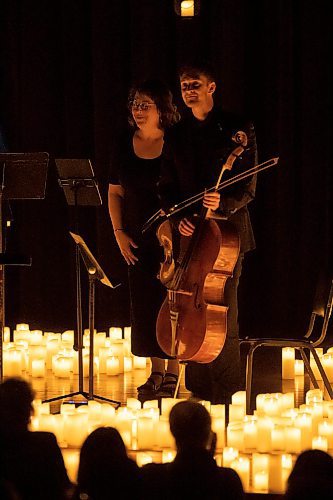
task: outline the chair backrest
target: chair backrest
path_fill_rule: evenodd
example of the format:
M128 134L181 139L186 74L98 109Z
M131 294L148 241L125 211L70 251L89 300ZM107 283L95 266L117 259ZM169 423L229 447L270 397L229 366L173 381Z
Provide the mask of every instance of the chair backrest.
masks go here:
M333 303L333 279L331 274L327 274L321 273L318 282L317 286L314 300L312 317L315 319L316 316L321 316L323 319L321 333L319 337L312 345L316 346L320 345L324 340L326 336L329 321L332 313Z

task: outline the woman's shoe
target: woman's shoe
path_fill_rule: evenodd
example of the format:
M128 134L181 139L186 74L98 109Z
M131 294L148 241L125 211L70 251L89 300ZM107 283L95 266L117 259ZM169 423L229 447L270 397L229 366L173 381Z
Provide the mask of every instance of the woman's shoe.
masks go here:
M138 393L142 395L150 394L154 394L158 391L162 384L164 378L164 374L162 373L163 372L153 371L145 383L137 388ZM156 383L155 376L159 376L161 378L161 382L160 383Z
M157 397L167 397L171 398L175 396L175 391L177 386L178 380L178 375L172 373L166 372L164 376L163 382L161 384L159 389L156 394Z

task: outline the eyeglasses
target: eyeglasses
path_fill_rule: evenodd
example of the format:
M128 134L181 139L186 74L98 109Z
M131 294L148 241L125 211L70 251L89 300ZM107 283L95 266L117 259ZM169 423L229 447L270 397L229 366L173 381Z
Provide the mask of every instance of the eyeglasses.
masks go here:
M137 110L146 111L155 105L154 103L150 103L146 101L141 102L133 101L130 104L130 105L133 110Z

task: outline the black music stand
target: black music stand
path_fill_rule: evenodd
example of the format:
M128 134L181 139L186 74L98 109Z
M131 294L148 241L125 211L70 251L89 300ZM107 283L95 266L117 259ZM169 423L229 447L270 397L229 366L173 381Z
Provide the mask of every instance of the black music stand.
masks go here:
M84 263L89 277L89 326L90 338L89 361L89 389L88 393L83 391L79 392L88 400L99 399L116 404L118 408L121 404L121 402L110 399L94 394L93 390L94 378L94 340L95 304L95 282L98 281L111 288L115 288L120 285L113 286L107 277L95 258L82 238L77 234L70 232L70 234L74 240ZM56 397L45 401L53 401L78 394L77 392L69 395Z
M79 225L78 206L98 206L102 204L102 200L99 191L97 182L94 176L93 168L89 159L55 159L59 177L58 181L64 192L68 205L74 206L74 229L77 234L79 231ZM62 397L70 397L76 394L80 394L84 395L83 386L83 358L82 354L83 346L83 337L82 314L81 291L80 254L77 246L75 255L76 277L76 311L77 327L75 332L73 349L78 352L79 391Z
M4 200L27 199L44 199L46 186L47 172L49 157L48 153L44 152L36 153L1 153L0 156L0 255L0 332L1 336L0 345L0 379L2 382L3 374L3 331L5 323L5 281L4 270L7 265L22 266L31 266L31 258L26 256L10 254L6 254L6 243L4 233L3 206Z

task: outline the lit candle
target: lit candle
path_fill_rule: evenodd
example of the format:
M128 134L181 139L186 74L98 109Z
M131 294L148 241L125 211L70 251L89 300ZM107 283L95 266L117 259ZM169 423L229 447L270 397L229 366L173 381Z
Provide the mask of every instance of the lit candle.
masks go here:
M241 422L233 422L228 424L227 429L227 446L241 450L243 450L244 446L244 436L243 423Z
M253 486L255 491L263 493L267 493L268 491L268 472L264 470L255 473L253 479Z
M118 357L110 356L112 357L107 357L106 362L106 372L107 376L112 376L119 375L120 370L119 365L119 359Z
M295 365L294 369L295 373L295 376L304 376L304 361L299 359L296 359L295 361Z
M312 390L308 390L306 394L306 403L307 405L323 401L323 391L320 389L310 389Z
M141 401L140 401L136 398L132 398L128 397L126 401L126 406L129 408L133 410L137 410L141 409Z
M232 468L237 472L242 482L244 491L246 492L249 490L250 474L250 462L249 458L245 457L238 457L234 460L233 460L230 466Z
M37 378L45 377L45 360L43 359L34 359L36 360L32 360L31 375L32 377Z
M152 454L153 453L141 452L137 452L136 455L136 462L139 467L143 467L142 466L153 462L154 458Z
M58 338L52 338L48 340L47 339L46 348L46 368L51 370L52 366L52 357L58 353L60 347L60 343Z
M4 367L3 365L4 375L9 377L22 376L22 368L23 362L22 357L22 353L20 350L12 349L11 350L7 350L3 352L3 359Z
M173 461L176 455L176 451L175 450L171 450L167 449L166 450L162 450L162 463L169 463Z
M242 405L234 404L230 404L229 407L229 422L243 421L243 419L245 415L245 407L241 404Z
M6 343L10 342L10 328L7 326L5 326L4 329L4 336L3 340L5 344Z
M137 449L151 449L154 445L154 441L155 435L154 437L155 424L153 418L146 416L139 416L137 420Z
M65 415L64 422L64 428L63 432L64 440L68 446L76 447L80 447L88 434L88 415L84 413L74 412L76 413Z
M285 427L281 425L278 425L274 424L274 426L271 432L271 444L272 450L277 451L284 451L285 449Z
M67 449L63 448L62 453L65 465L70 481L74 484L76 484L77 478L78 465L79 465L80 450Z
M148 360L144 357L133 356L133 368L136 369L145 369L146 367L147 361Z
M43 332L40 330L32 330L31 332L30 330L29 344L31 345L38 346L42 344L43 338Z
M21 323L22 324L17 324L16 327L16 331L29 331L29 324Z
M283 471L282 466L282 459L283 455L277 455L269 454L269 480L268 487L269 491L273 493L280 494L284 493Z
M70 378L71 360L68 358L63 356L59 356L55 358L54 369L54 375L59 378Z
M263 409L265 414L269 416L276 416L280 415L281 409L281 405L279 400L279 396L276 394L267 394L266 397L263 402Z
M301 430L301 449L303 450L311 448L312 436L312 419L311 415L306 413L302 413L297 416L295 420L295 426Z
M238 449L231 447L225 447L222 454L223 464L224 467L230 467L231 463L239 456L239 452Z
M193 17L194 15L194 0L183 0L180 5L181 11L181 16L184 17Z
M124 338L130 340L131 336L131 327L129 326L125 327L124 328Z
M322 419L324 420L318 422L318 436L327 438L327 443L328 449L333 449L333 422L325 419Z
M154 400L148 400L143 402L143 407L144 409L153 408L158 408L158 400L156 399Z
M264 471L268 473L269 463L269 456L268 454L258 453L253 453L252 456L252 479L254 479L255 474L259 473L260 471Z
M124 373L126 373L132 371L132 358L129 356L124 356Z
M242 406L246 407L246 391L238 391L232 395L231 403L237 405L244 405Z
M175 449L175 444L174 439L170 431L168 417L162 415L159 420L155 425L155 445L160 449L164 449L168 448Z
M255 417L245 417L244 422L244 448L247 449L255 449L257 445L257 418Z
M101 374L106 373L106 364L107 358L112 356L112 351L111 347L104 346L99 348L99 373Z
M293 427L286 427L285 430L286 447L286 451L289 453L295 453L297 454L301 452L301 429Z
M272 419L267 417L259 417L257 423L257 448L259 452L267 452L271 451L272 446L271 437L271 432L274 426Z
M282 491L285 491L287 482L288 479L290 474L293 467L293 458L291 454L282 454L281 458L282 466Z
M74 331L72 330L68 330L63 332L61 337L63 341L66 341L73 345L74 341Z
M330 383L332 383L333 381L333 354L331 353L327 353L323 355L321 359L323 367Z
M123 336L122 333L122 328L118 327L110 327L109 330L109 335L110 339L115 340L121 340Z
M328 441L326 437L319 436L315 436L312 440L312 449L322 450L323 451L327 452L328 448Z
M295 354L295 348L285 347L283 348L282 349L282 378L285 379L293 379L294 377Z
M114 421L116 410L112 405L107 403L103 403L101 409L101 424L105 426L112 426L114 425Z

